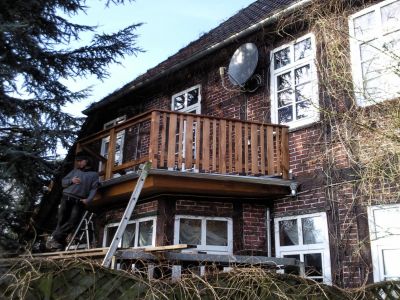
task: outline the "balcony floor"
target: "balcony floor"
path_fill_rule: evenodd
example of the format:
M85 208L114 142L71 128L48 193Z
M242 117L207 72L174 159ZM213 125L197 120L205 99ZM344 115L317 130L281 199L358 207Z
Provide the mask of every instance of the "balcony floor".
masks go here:
M232 175L225 175L209 173L186 172L158 169L150 170L142 191L141 196L145 198L157 195L190 195L209 196L254 199L260 199L271 200L281 198L285 196L290 195L291 191L290 185L295 183L295 181L282 179L274 177L259 177ZM131 173L117 178L113 178L103 182L93 202L93 207L99 207L128 199L139 177L137 173Z

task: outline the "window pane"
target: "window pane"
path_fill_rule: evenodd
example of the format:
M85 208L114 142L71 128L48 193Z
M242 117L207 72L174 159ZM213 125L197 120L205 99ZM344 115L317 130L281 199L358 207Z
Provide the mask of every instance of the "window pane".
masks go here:
M311 80L311 70L310 65L306 65L300 68L296 69L295 70L295 84L297 85L308 82Z
M323 228L325 227L323 219L320 217L311 217L309 218L304 218L303 217L302 222L303 244L312 244L323 243L324 241Z
M107 247L109 247L112 241L112 239L113 239L117 229L117 226L112 226L114 227L108 227L107 230L107 239L105 245Z
M285 107L278 109L278 118L279 124L282 124L290 122L293 120L293 107L291 106L287 106L289 107Z
M311 38L307 38L307 39L295 44L294 49L295 59L296 61L300 59L302 59L312 54Z
M368 36L372 34L375 26L376 26L375 17L375 12L373 11L366 14L356 18L353 20L354 24L355 36L358 39Z
M285 274L286 274L300 275L300 273L298 268L293 268L295 269L291 269L289 270L285 269ZM299 260L300 260L300 255L298 254L293 254L289 255L283 255L283 258L293 258Z
M311 102L309 101L302 101L304 102L297 103L296 106L296 118L297 120L306 118L311 117L314 113L313 109L312 111Z
M400 277L400 249L386 249L382 251L384 269L384 273L385 279L398 280Z
M304 254L304 259L306 276L321 276L323 275L322 266L322 257L321 253L315 253L313 254Z
M201 220L197 219L180 219L179 244L180 243L185 244L196 245L200 245L201 243Z
M312 99L312 87L311 83L307 83L309 84L305 84L297 86L296 89L295 98L296 96L296 102L299 102Z
M280 245L283 246L299 245L298 232L297 221L298 220L294 219L293 220L289 220L279 221L279 229Z
M382 8L381 10L382 24L385 30L391 30L397 27L398 29L400 22L400 1L396 1L392 3L383 7Z
M206 244L209 245L223 246L227 246L227 233L228 223L225 221L207 220L206 227Z
M361 44L360 46L360 50L361 60L364 61L375 59L379 58L381 51L382 50L379 50L378 40L375 39L375 40L365 43Z
M134 245L135 239L135 233L136 225L133 223L127 225L125 231L123 235L122 242L122 247L125 248L131 247L135 247L135 243Z
M187 95L188 99L188 102L187 106L190 106L195 104L198 103L199 97L199 89L195 89L190 91L189 91Z
M184 94L182 95L176 96L174 99L174 109L175 111L183 109L185 107L184 103L185 105L185 99Z
M143 246L147 246L152 245L153 229L153 220L149 220L149 221L140 222L139 224L139 228L138 245L139 247Z
M282 107L284 106L291 105L292 103L292 90L287 90L278 93L278 107Z
M282 67L288 64L290 64L290 48L288 47L279 51L274 54L274 69L277 69Z
M400 217L400 207L393 207L391 208L374 210L374 216L376 236L378 238L400 238L400 224L398 221Z
M290 72L277 76L277 82L278 90L281 90L286 89L291 87L291 73Z

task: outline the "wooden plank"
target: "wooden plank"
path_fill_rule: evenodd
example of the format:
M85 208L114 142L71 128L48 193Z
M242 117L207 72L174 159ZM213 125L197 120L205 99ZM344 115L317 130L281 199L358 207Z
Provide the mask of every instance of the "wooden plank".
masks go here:
M203 121L203 134L202 161L202 169L206 172L210 171L209 170L209 166L210 146L210 119L208 118L204 118Z
M235 171L239 174L243 172L243 162L242 153L243 149L242 130L242 123L240 122L235 122L235 154L234 152L235 158Z
M153 111L151 117L151 123L149 152L149 156L150 160L152 163L153 168L158 168L158 142L160 122L159 117L159 113L155 111Z
M212 134L213 138L212 147L212 171L216 171L217 169L217 150L217 120L215 119L213 119L213 130Z
M244 135L243 139L244 139L243 143L244 147L244 156L245 154L244 161L244 170L245 174L248 174L249 170L249 164L248 160L249 154L248 147L249 149L248 140L249 142L248 129L248 125L246 122L244 125Z
M264 126L260 126L260 159L261 173L262 175L266 175L265 157L266 153L265 148L265 137Z
M115 167L114 166L114 170L113 168L114 173L131 167L140 165L141 164L147 161L149 161L149 156L145 156L139 159L130 161Z
M144 248L144 251L147 252L154 252L170 250L178 250L191 248L195 248L197 247L196 245L180 244L176 244L174 245L158 246L152 247L148 247Z
M200 168L200 161L201 163L200 156L200 151L201 141L200 137L201 131L201 118L199 117L196 118L195 133L195 166L198 171Z
M232 121L229 121L228 124L228 151L227 168L227 172L230 173L231 173L233 169L232 156L232 149L233 145L232 140L233 138Z
M288 128L282 128L281 143L281 161L282 169L281 167L282 173L282 178L284 179L288 179L289 171L289 158L288 139Z
M116 139L116 135L115 128L114 128L110 130L110 137L108 151L108 156L106 165L105 176L105 180L112 178L113 173L112 173L115 162L115 157Z
M254 176L255 175L259 173L258 166L258 148L257 129L257 125L255 124L251 124L251 133L250 131L251 139L251 172Z
M177 115L172 113L169 118L169 127L168 144L167 165L168 169L173 169L175 165L175 157L176 137L177 119Z
M166 137L167 131L166 132L167 118L167 113L163 113L162 116L161 138L160 153L160 160L159 165L161 168L164 167L165 163L166 141Z
M193 150L193 116L189 114L186 118L185 141L185 169L190 169L192 168Z
M226 120L222 120L218 123L220 123L219 130L219 173L224 174L226 173Z
M180 169L182 168L183 158L183 141L184 135L183 137L184 131L184 115L180 115L179 119L179 123L178 140L178 168Z
M272 126L268 126L266 131L267 137L267 174L270 175L274 175L274 153L273 148L274 150L274 144L273 140L274 140L273 132L273 128Z

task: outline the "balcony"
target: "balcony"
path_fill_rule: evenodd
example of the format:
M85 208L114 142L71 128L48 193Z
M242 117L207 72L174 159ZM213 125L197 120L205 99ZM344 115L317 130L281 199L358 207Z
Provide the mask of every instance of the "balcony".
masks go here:
M241 178L248 177L262 179L287 179L289 166L288 145L288 128L284 126L244 121L160 110L154 110L134 117L112 127L84 138L78 141L78 150L85 150L93 156L101 177L106 185L122 183L124 177L134 178L139 165L146 161L151 161L154 174L172 174L176 177L196 178L194 177L215 179L218 177L206 175L221 175L219 179L226 178L232 179L233 175Z

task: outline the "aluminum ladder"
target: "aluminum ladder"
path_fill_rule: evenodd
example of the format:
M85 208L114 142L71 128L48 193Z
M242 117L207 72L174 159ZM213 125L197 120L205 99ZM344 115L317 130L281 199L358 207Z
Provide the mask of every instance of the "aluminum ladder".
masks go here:
M131 196L125 211L119 224L115 234L107 252L102 263L102 267L109 267L113 257L116 251L124 233L128 222L130 218L138 200L140 194L144 185L145 180L151 167L151 162L146 162L140 166L140 175Z
M85 212L80 222L65 249L65 251L74 250L78 250L80 246L84 244L83 242L84 240L86 244L85 249L90 249L91 240L90 237L94 235L94 230L93 221L94 213L90 213L89 211L85 211Z

